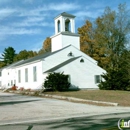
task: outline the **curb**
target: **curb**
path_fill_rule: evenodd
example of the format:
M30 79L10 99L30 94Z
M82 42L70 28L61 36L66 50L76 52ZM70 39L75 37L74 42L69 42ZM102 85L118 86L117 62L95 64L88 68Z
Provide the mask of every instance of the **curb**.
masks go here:
M22 94L26 95L35 96L35 94L38 96L42 97L51 98L57 99L70 101L74 102L85 103L95 104L99 105L103 105L106 106L104 105L109 106L118 106L119 104L118 103L108 102L100 101L90 100L82 99L71 97L59 96L55 95L43 94L39 93L39 94L36 92L31 92L27 91L29 92L15 91L8 91L11 93Z
M88 100L76 98L70 97L61 96L53 95L43 94L39 94L39 96L42 96L52 98L59 99L66 100L74 102L88 103L95 103L103 105L117 106L120 105L118 103L106 102L100 101Z

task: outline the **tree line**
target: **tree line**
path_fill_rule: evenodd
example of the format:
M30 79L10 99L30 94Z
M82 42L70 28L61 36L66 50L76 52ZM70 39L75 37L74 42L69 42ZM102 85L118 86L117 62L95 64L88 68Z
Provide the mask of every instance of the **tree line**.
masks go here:
M126 4L119 4L118 9L117 11L111 10L110 7L106 7L102 16L98 17L95 21L90 22L92 21L87 20L85 24L80 28L78 28L78 32L80 35L80 46L82 51L98 61L98 65L105 69L107 73L102 75L103 79L99 85L100 90L101 89L118 90L130 90L130 52L129 48L130 44L130 37L129 39L130 33L130 12L127 8Z
M42 47L38 52L30 50L30 51L25 50L21 50L17 55L15 49L12 47L5 48L2 54L2 58L1 56L0 60L1 58L0 63L0 68L1 68L8 65L21 60L25 60L32 57L48 52L52 51L51 50L51 40L48 36L44 42L43 41L43 45Z
M118 5L118 9L117 11L113 10L112 11L110 7L106 7L103 14L95 19L94 21L88 20L86 20L84 25L82 27L78 28L78 32L80 35L80 47L81 51L98 61L98 65L103 68L107 71L107 73L102 75L103 79L99 85L100 90L101 89L118 90L130 90L130 37L130 12L127 8L126 4L124 3L125 4L120 4ZM48 36L45 41L43 43L42 50L41 48L38 52L28 51L24 50L19 52L19 54L15 54L15 50L14 49L10 47L5 49L2 55L4 59L0 63L0 67L14 62L22 59L26 59L31 57L51 51L51 40Z

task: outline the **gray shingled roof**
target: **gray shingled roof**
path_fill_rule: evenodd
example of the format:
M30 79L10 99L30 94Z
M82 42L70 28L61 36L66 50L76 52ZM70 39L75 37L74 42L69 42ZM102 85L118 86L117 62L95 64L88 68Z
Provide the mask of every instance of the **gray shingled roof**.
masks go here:
M18 61L8 65L1 68L0 67L0 71L6 68L8 69L14 66L15 66L20 63L24 61L25 60L21 60L19 61Z
M28 59L23 61L24 62L19 62L21 63L15 65L13 66L17 66L29 63L35 61L45 58L54 54L62 50L63 50L68 47L72 45L69 45L61 49L54 52L50 52L39 55Z
M76 18L74 17L77 17L71 14L69 14L65 12L64 12L60 14L62 15L60 16L64 16Z
M65 12L64 12L62 13L56 17L55 18L55 19L61 16L69 17L73 18L77 17L71 14L69 14Z
M66 32L62 32L60 33L64 35L75 36L80 36L80 34L69 32L71 31L64 31Z
M44 73L53 72L58 69L62 67L75 60L79 58L80 57L82 56L77 56L79 57L75 57L68 60L64 62L63 62L60 64L44 72Z

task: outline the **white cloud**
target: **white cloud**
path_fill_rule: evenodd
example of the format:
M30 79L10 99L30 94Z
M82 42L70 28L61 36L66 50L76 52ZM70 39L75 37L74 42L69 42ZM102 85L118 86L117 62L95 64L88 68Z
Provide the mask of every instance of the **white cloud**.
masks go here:
M83 17L92 16L91 12L83 11L78 11L80 12L76 12L75 15L77 17Z
M23 20L22 20L19 22L15 22L11 24L11 26L16 27L30 27L33 26L31 27L35 26L39 27L40 26L45 26L52 27L54 23L50 22L52 23L50 23L43 19L45 18L41 16L42 17L28 17Z
M14 13L18 11L15 9L7 8L3 8L1 9L0 10L0 19L3 19L14 14Z
M28 17L23 20L20 21L22 22L14 23L13 26L21 27L19 26L35 26L39 25L40 22L44 22L44 18L42 17Z
M29 16L27 17L34 16L41 16L41 14L42 8L30 9L21 9L23 8L19 9L18 14L19 12L19 16Z
M43 9L48 10L54 10L58 11L69 10L75 10L79 8L79 5L72 3L62 3L58 4L52 3L54 4L51 4L47 6L45 6L47 7Z
M54 26L54 22L52 18L52 12L56 13L58 10L58 12L67 11L72 11L80 8L79 5L72 3L52 3L51 1L51 4L45 4L37 6L35 6L27 8L23 6L14 6L14 8L13 9L11 5L6 6L6 8L0 7L0 20L6 18L5 23L4 20L0 22L0 41L6 40L7 39L11 39L11 37L19 35L28 35L39 34L43 34L43 31L45 30L45 32L48 31L44 29L42 28L40 27L52 27ZM41 48L43 41L36 44L34 43L35 46L30 46L33 47L29 49L31 49L37 51ZM24 0L24 2L28 2L30 5L33 0ZM35 28L32 27L36 26L35 27ZM48 21L51 20L50 22Z
M1 15L10 14L16 12L16 10L15 9L7 8L2 8L4 9L0 9L0 17Z
M25 20L28 22L39 22L44 20L44 18L42 17L29 17Z
M96 19L94 18L97 18L98 16L102 16L101 15L104 11L104 9L91 9L93 10L88 10L80 11L76 12L75 15L76 16L82 19L85 19L87 17ZM96 11L95 12L95 10L96 10Z
M94 2L86 6L86 9L89 10L90 10L94 9L105 8L103 7L107 5L103 3L105 2L94 1Z
M29 27L34 26L41 27L39 26L48 27L46 26L50 27L53 27L54 25L54 23L43 22L37 23L38 22L31 23L24 21L24 22L11 24L15 27Z
M27 29L23 28L19 28L17 29L13 29L11 33L8 34L12 34L19 35L26 34L36 34L41 32L41 30L39 29Z
M49 15L49 13L45 11L54 11L52 10L57 11L67 11L79 9L80 6L76 4L72 3L60 3L54 4L56 3L52 3L50 4L38 7L34 9L19 9L19 14L20 12L19 16L42 16L40 15L44 16L44 17Z
M25 16L30 17L34 16L37 17L42 17L40 16L45 17L51 15L50 12L46 12L49 11L66 11L75 10L80 8L79 5L72 3L52 3L50 4L46 4L45 6L45 4L42 6L36 7L38 8L33 8L33 9L21 7L13 8L6 8L0 9L0 18L6 17L10 15L13 15L15 12L15 16L22 17L27 17Z
M33 29L19 28L15 28L11 27L13 28L9 27L1 27L0 35L17 35L30 34L30 35L33 34L41 33L41 30L39 29Z

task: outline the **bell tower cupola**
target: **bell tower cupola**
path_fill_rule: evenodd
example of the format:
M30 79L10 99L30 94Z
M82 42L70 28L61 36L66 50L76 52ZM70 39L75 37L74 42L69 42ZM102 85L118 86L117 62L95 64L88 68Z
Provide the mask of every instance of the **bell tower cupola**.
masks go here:
M58 16L55 18L55 34L57 34L61 32L69 31L70 32L75 33L75 21L74 20L75 16L70 14L68 14L64 12L62 13Z
M80 45L79 40L80 42L79 35L80 34L76 34L75 31L75 16L67 13L65 12L62 13L56 17L55 17L54 21L55 19L55 35L51 37L51 41L52 39L51 44L52 52L63 48L66 46L70 45L70 44L74 46L79 49L80 49Z

